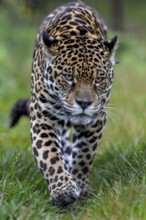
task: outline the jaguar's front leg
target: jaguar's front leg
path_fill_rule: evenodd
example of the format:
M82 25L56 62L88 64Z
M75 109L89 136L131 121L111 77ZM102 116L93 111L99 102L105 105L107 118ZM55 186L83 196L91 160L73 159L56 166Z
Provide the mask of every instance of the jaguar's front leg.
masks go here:
M40 120L32 120L31 122L32 126L31 130L32 138L32 142L33 152L36 159L37 163L43 174L43 175L49 186L50 193L52 197L55 204L60 205L66 205L72 202L80 196L80 190L79 188L74 181L68 170L64 160L63 159L63 158L60 133L58 132L62 130L59 125L58 121L52 123L52 121L46 121Z
M71 173L74 178L75 178L78 185L81 189L81 195L84 196L88 193L88 178L90 169L92 165L95 154L101 138L102 136L103 130L106 120L106 116L104 113L92 124L84 127L80 127L74 128L73 144L72 161L72 166Z
M72 161L72 149L70 137L70 132L71 134L70 130L71 130L68 126L64 126L64 129L62 130L61 141L63 153L63 156L69 172L70 172Z

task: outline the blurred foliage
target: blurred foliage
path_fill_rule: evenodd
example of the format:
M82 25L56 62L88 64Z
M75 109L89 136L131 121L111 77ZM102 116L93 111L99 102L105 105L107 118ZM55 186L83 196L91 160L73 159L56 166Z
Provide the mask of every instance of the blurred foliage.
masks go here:
M32 21L33 23L38 21L39 20L44 16L50 12L52 10L58 5L60 4L59 2L55 1L43 0L44 1L38 0L20 0L22 1L16 0L12 0L14 1L8 0L4 0L1 2L1 6L8 11L13 23L16 24L24 22L30 22ZM62 3L68 2L66 1L62 1Z
M120 19L124 20L123 21L124 30L131 30L136 32L145 28L146 15L145 10L146 12L146 1L144 0L127 0L120 1L122 0L116 0L117 4L115 6L115 0L104 0L100 1L92 0L86 0L82 1L97 9L105 19L106 23L112 27L114 27L114 23L116 23L116 21L115 16L120 15L120 11L120 7L118 7L119 3L121 2L123 9L123 15L120 16L124 17ZM42 20L42 18L55 8L64 3L69 2L69 0L59 0L61 1L55 0L52 1L48 0L12 0L1 0L0 2L0 6L4 8L6 10L9 15L9 17L13 24L16 25L23 23L28 23L32 24L37 23Z

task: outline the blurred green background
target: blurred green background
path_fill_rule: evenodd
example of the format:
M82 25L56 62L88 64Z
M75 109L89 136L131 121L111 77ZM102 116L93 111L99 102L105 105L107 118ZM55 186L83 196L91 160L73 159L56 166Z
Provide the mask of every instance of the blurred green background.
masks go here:
M108 39L118 34L119 40L119 47L117 50L116 58L119 64L115 66L115 79L113 85L111 96L110 107L108 113L108 120L104 135L101 144L101 148L98 150L91 176L91 184L95 190L97 197L91 200L90 208L85 207L78 208L76 218L68 217L74 215L74 210L70 213L63 215L63 219L96 219L96 215L100 219L128 219L146 219L146 213L145 209L146 197L142 195L146 192L146 165L145 161L146 155L146 0L88 0L83 1L93 7L102 15L109 28ZM11 108L17 99L30 97L30 77L33 47L36 34L42 19L52 10L58 6L69 1L50 0L0 0L0 150L1 152L0 165L1 172L0 177L0 190L1 192L0 203L3 207L0 212L0 219L36 219L36 210L39 210L40 204L38 201L42 200L40 213L44 213L43 216L48 216L48 206L46 207L48 196L47 188L34 162L31 152L29 120L22 118L18 126L13 129L9 129L9 116ZM32 178L34 185L27 185ZM26 188L32 195L28 195L26 190L21 189ZM50 208L49 213L53 212L55 210ZM34 201L35 196L40 198Z

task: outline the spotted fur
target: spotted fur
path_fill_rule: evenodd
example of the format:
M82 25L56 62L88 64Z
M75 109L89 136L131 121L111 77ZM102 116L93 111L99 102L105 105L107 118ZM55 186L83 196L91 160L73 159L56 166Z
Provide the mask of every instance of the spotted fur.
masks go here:
M33 153L38 165L42 172L44 177L48 184L49 190L55 204L62 205L67 205L82 196L86 195L88 191L88 178L95 154L101 138L106 121L106 110L114 75L113 71L114 59L114 53L118 37L114 37L111 41L107 41L106 36L106 26L103 20L96 11L84 4L75 2L64 5L58 8L47 16L43 22L37 35L33 56L31 80L32 87L31 88L30 112L32 145ZM71 126L72 137L70 135L70 130Z

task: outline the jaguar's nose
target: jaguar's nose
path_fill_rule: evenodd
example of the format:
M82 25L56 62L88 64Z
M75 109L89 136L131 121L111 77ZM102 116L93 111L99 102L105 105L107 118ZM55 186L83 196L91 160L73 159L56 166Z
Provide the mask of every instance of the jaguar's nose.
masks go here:
M93 102L94 101L84 101L76 99L77 104L84 110L86 108L90 106Z

